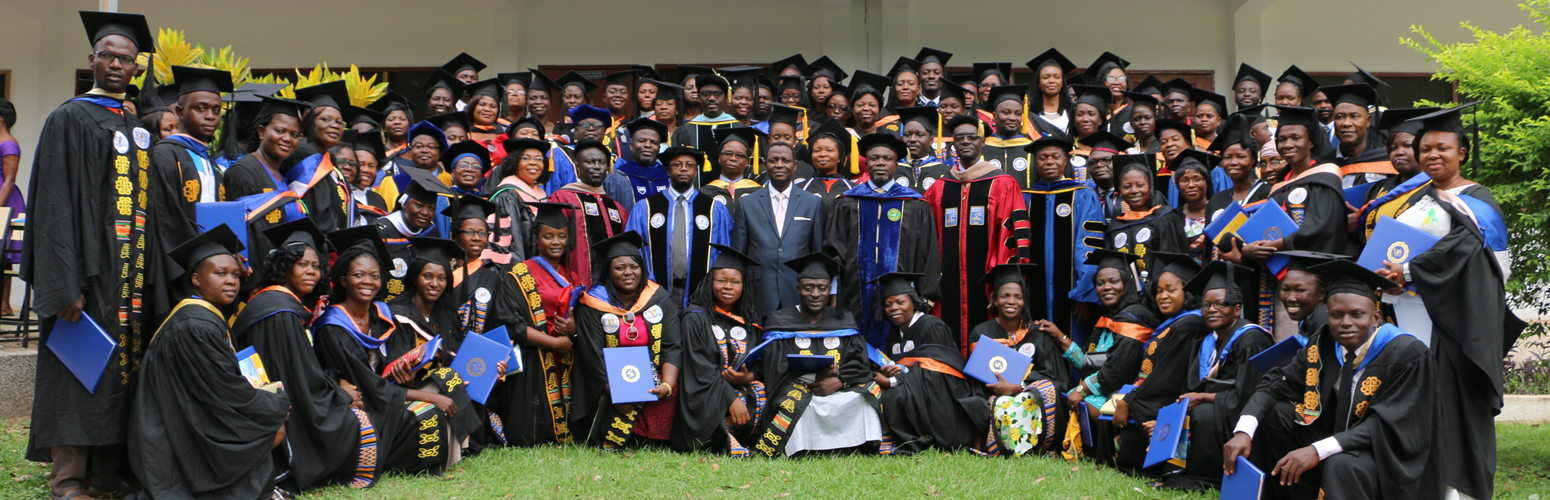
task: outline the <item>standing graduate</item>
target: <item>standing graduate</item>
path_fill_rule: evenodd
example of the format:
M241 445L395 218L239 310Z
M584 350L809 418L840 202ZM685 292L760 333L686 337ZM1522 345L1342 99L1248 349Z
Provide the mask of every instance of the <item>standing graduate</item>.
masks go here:
M685 147L705 151L715 149L711 146L717 143L713 135L714 129L741 126L737 119L725 112L730 89L727 80L713 71L695 76L701 113L678 127L671 135L670 146Z
M487 219L496 213L496 206L485 199L472 195L463 195L444 212L450 217L453 226L452 239L460 251L453 256L464 263L461 267L447 270L448 274L450 300L457 312L457 321L460 331L482 334L508 321L496 317L507 312L497 310L501 307L496 301L501 282L505 273L502 265L482 257L488 244L491 233Z
M594 282L581 296L573 319L576 323L576 366L570 424L581 442L611 450L666 441L672 436L680 386L679 368L682 364L681 330L679 326L679 307L668 290L648 278L646 260L642 256L644 242L638 233L628 231L618 236L594 244ZM604 348L643 346L649 348L652 374L659 384L649 391L659 400L646 403L614 404L608 386L604 355Z
M1019 184L1024 190L1037 181L1037 173L1031 169L1033 165L1033 156L1023 149L1033 141L1022 128L1024 117L1026 85L1007 85L990 89L989 99L986 103L993 112L992 120L986 122L991 133L985 140L985 146L982 151L982 161L990 163L1017 179Z
M1003 264L995 268L981 280L989 286L990 303L993 310L992 318L975 326L969 337L975 339L984 336L1014 349L1033 360L1025 380L1004 381L986 385L992 395L993 428L1001 453L1014 456L1055 451L1062 440L1067 415L1065 399L1060 396L1070 389L1072 368L1062 356L1063 351L1058 338L1048 332L1058 332L1048 320L1035 319L1032 299L1039 295L1029 285L1030 280L1043 279L1037 264Z
M1240 63L1240 67L1234 78L1232 88L1233 93L1232 100L1240 112L1244 110L1261 104L1267 95L1272 80L1271 76L1245 63Z
M505 444L509 446L536 446L546 444L571 442L572 438L568 419L570 404L573 359L571 339L576 330L570 314L575 300L584 286L580 278L566 265L574 246L570 239L571 219L563 211L576 207L550 203L535 203L538 210L534 227L537 255L525 261L513 263L507 270L494 294L501 302L500 307L511 307L505 326L508 334L521 351L523 371L510 374L496 385L487 404L501 424Z
M861 182L838 198L826 223L825 248L845 259L845 274L839 285L841 307L857 314L864 338L875 347L883 346L887 324L874 318L872 311L877 301L877 285L872 281L889 272L917 272L924 275L917 289L928 300L940 299L941 256L932 208L918 193L892 180L898 165L897 159L905 154L902 141L888 134L874 134L868 137L863 149L867 162L869 180Z
M269 241L256 236L281 223L307 217L309 207L296 197L284 180L281 167L296 149L300 132L300 112L308 108L306 103L284 99L265 97L253 124L255 143L247 146L251 152L236 161L222 176L222 186L229 200L237 200L256 195L269 196L288 196L292 200L277 208L254 215L248 221L249 265L260 269L269 250Z
M613 166L613 173L607 173L603 185L608 197L627 207L632 207L635 203L667 188L669 182L665 167L660 161L661 144L668 136L668 126L648 117L634 120L625 125L632 139L629 157L621 157Z
M1287 164L1287 172L1283 179L1276 179L1268 201L1280 205L1300 229L1280 239L1245 243L1242 250L1244 256L1262 263L1278 250L1304 250L1336 254L1348 253L1346 209L1337 166L1315 159L1328 148L1312 108L1277 107L1281 112L1276 135L1276 144Z
M730 244L732 220L726 206L711 196L705 196L694 186L693 181L702 161L702 154L693 149L674 147L663 153L671 183L668 189L654 194L634 205L625 229L644 236L647 273L670 294L679 308L687 305L687 292L694 289L707 274L716 252L709 244Z
M1032 282L1041 284L1035 295L1028 299L1035 317L1050 321L1061 331L1074 335L1078 345L1087 341L1087 327L1078 318L1091 316L1091 305L1100 302L1093 294L1093 276L1098 270L1088 256L1092 250L1101 248L1105 224L1101 204L1094 191L1081 183L1065 176L1073 143L1065 134L1054 134L1029 143L1024 150L1038 162L1030 168L1034 175L1033 182L1024 187L1030 227L1029 240L1030 261L1039 265L1044 278Z
M309 327L314 314L307 304L316 304L327 288L318 286L327 273L327 240L310 219L301 219L272 228L264 233L274 249L264 268L255 270L258 289L232 321L233 345L240 349L251 346L262 361L270 380L284 384L291 410L286 422L287 446L276 455L285 467L276 474L279 487L294 494L332 481L347 482L353 489L373 486L381 475L371 455L376 451L379 430L372 427L370 417L361 409L359 392L340 386L339 379L325 374L314 351Z
M767 397L765 385L757 379L749 366L737 364L750 350L762 342L761 312L751 295L756 292L748 278L761 263L730 247L717 245L721 253L712 265L711 278L697 288L690 299L690 304L681 315L683 364L680 370L681 392L671 445L677 451L692 451L704 449L717 453L726 452L735 457L750 457L750 445L757 436Z
M887 452L881 419L880 390L868 366L867 343L849 312L828 304L832 280L842 270L839 262L823 253L815 253L784 263L797 272L802 304L770 313L766 321L763 339L766 344L754 367L755 378L766 383L767 394L773 395L766 404L758 439L752 446L766 457L791 456L804 451L859 449L866 452L876 449ZM798 370L787 361L790 354L834 357L834 363L818 372Z
M901 123L901 137L908 149L908 155L900 160L900 165L911 178L916 180L912 188L924 195L936 181L950 175L959 164L956 153L950 148L937 149L943 144L943 120L934 107L907 107L898 109ZM951 130L944 130L950 134Z
M1327 298L1329 320L1287 366L1268 375L1248 400L1234 429L1234 436L1224 447L1223 465L1227 473L1234 473L1237 458L1244 455L1265 473L1265 494L1272 498L1443 498L1435 483L1443 479L1427 469L1428 459L1438 445L1431 430L1437 423L1438 401L1435 357L1419 339L1382 320L1376 312L1376 290L1392 287L1394 283L1349 261L1335 260L1312 269L1330 283Z
M349 227L352 204L346 204L349 199L338 170L343 159L336 148L340 143L353 142L354 131L345 131L342 110L348 107L349 99L345 83L341 80L297 89L296 94L297 100L311 104L312 108L304 114L301 121L303 140L286 163L295 163L287 168L282 167L285 183L309 206L308 216L318 222L320 228L327 231ZM347 132L352 134L349 141L344 140ZM352 149L347 160L354 161Z
M1252 357L1271 347L1275 343L1268 330L1241 317L1243 303L1240 297L1239 280L1249 277L1253 270L1224 261L1213 261L1188 282L1185 291L1200 296L1202 316L1212 331L1203 337L1189 365L1189 392L1180 396L1178 400L1189 399L1190 435L1188 461L1183 475L1168 476L1164 480L1165 486L1188 489L1221 486L1221 450L1231 435L1230 423L1236 423L1242 409L1264 375L1252 361Z
M1064 331L1042 324L1041 331L1056 337L1067 346L1063 355L1079 372L1082 377L1066 395L1070 406L1088 403L1094 448L1087 453L1100 463L1113 465L1115 459L1114 428L1098 418L1116 406L1108 404L1122 387L1133 382L1140 373L1145 348L1159 322L1140 294L1135 268L1138 258L1133 255L1109 250L1095 249L1089 256L1086 262L1099 268L1093 279L1097 297L1104 310L1084 350L1081 344L1072 341Z
M982 161L980 153L985 140L981 134L982 127L978 119L971 116L960 116L947 123L955 137L954 148L968 167L952 170L952 175L934 184L925 194L925 201L931 205L940 234L941 261L951 280L941 285L941 299L933 313L950 322L951 330L956 333L953 346L966 356L969 343L976 338L968 335L970 329L989 318L989 305L981 281L992 268L1002 264L1021 262L1030 257L1028 214L1020 188L1015 179L990 162Z
M528 68L533 77L532 83L528 90L527 101L528 115L539 120L541 125L540 130L541 138L547 140L552 139L559 134L560 130L556 130L560 124L550 118L550 112L555 100L554 92L558 87L557 83L539 70Z
M726 205L730 213L735 216L738 210L738 200L743 196L758 190L763 186L753 178L761 173L762 150L768 147L768 137L751 127L722 128L714 131L717 154L709 162L713 169L700 176L701 189L704 194Z
M912 283L920 278L920 274L894 272L879 278L881 303L877 309L890 326L886 346L898 363L881 367L874 375L874 382L884 388L880 399L886 411L883 416L896 453L913 454L933 448L949 451L975 447L984 441L982 430L989 428L991 409L984 395L984 383L964 375L965 359L958 346L959 339L942 320L926 313L924 300L916 293Z
M1184 252L1190 247L1185 235L1183 218L1176 208L1156 202L1151 184L1153 177L1147 163L1127 155L1116 158L1116 178L1119 182L1119 189L1127 207L1126 213L1114 219L1109 225L1105 238L1105 248L1133 254L1142 259L1140 270L1143 281L1148 276L1153 264L1152 252Z
M852 163L852 137L837 121L827 120L812 128L806 142L810 162L813 166L814 173L811 177L804 179L799 178L795 181L800 188L820 196L826 213L832 210L834 200L856 185L850 179L853 170L860 170L862 167Z
M575 272L583 284L590 284L591 268L591 244L623 233L633 205L613 199L604 192L610 161L606 145L598 141L583 141L575 146L575 154L578 164L576 172L578 180L564 186L550 195L548 201L552 203L567 204L573 207L567 214L570 219L572 250L568 255L567 267ZM638 140L649 133L635 136Z
M361 227L331 232L328 239L338 251L329 272L330 304L311 326L315 352L321 367L347 389L359 392L361 404L378 436L376 451L377 470L438 475L460 457L460 447L453 441L452 420L459 408L454 399L442 390L431 391L409 388L388 379L393 373L388 365L399 358L390 356L405 340L412 346L414 331L399 332L388 304L378 301L384 266L389 258L388 250L373 228ZM404 338L388 346L395 332ZM444 367L452 379L457 374Z
M390 90L384 96L367 106L368 110L380 113L384 116L383 125L384 148L379 159L381 166L381 177L387 177L400 173L400 169L412 165L406 156L410 145L409 129L415 122L413 114L417 106L397 92ZM377 184L377 179L373 179L373 185Z
M179 266L179 282L186 280L194 296L181 301L157 330L147 350L135 403L128 422L130 464L146 492L161 498L226 498L267 499L276 495L270 451L284 440L289 401L280 384L260 385L245 378L229 336L226 318L218 309L236 302L242 266L236 254L244 248L234 232L225 223L168 252Z
M1131 103L1125 93L1129 90L1128 77L1125 70L1131 64L1128 60L1106 51L1090 64L1084 74L1089 84L1106 88L1110 93L1104 101L1106 107L1101 110L1104 126L1108 132L1121 136L1129 132L1125 130L1130 122Z
M497 164L508 154L500 145L507 131L506 126L499 123L499 111L505 103L506 91L498 78L491 78L468 86L470 96L464 112L468 128L467 141L475 142L487 149L492 164Z
M39 349L26 459L54 463L49 492L55 495L77 495L89 486L98 493L118 491L123 485L115 470L122 457L134 375L150 328L142 312L142 284L160 270L155 258L147 269L145 256L158 256L157 238L144 234L146 218L161 210L148 202L151 135L132 114L124 111L125 90L138 68L134 58L142 51L153 52L153 37L142 15L80 12L93 52L87 59L93 71L93 90L61 105L44 121L32 167L20 277L33 286L34 309L40 321L41 343L46 344L59 322L91 317L117 344L114 357L132 363L108 363L94 392L89 391L50 349Z
M1425 173L1413 147L1423 122L1409 119L1436 112L1441 108L1421 108L1401 108L1385 110L1380 119L1378 127L1387 138L1386 149L1390 163L1396 171L1396 175L1372 183L1366 190L1363 206L1348 207L1356 209L1349 216L1353 221L1355 241L1364 245L1379 220L1376 210L1382 205L1402 200L1388 210L1396 213L1402 212L1402 207L1414 206L1418 200L1410 201L1412 197L1423 194L1416 189L1426 182L1431 182L1429 178L1406 183ZM1380 198L1385 199L1369 209L1367 205Z
M1364 83L1323 87L1319 90L1326 95L1334 109L1333 120L1330 125L1339 141L1339 147L1334 149L1332 163L1340 169L1342 187L1346 188L1368 183L1380 181L1398 174L1389 160L1382 135L1375 127L1375 116L1368 111L1378 105L1377 91L1371 86Z
M1166 318L1154 330L1154 334L1144 344L1139 372L1134 382L1135 389L1117 403L1112 424L1120 428L1116 464L1122 470L1140 475L1150 434L1160 409L1175 402L1179 396L1187 392L1193 380L1189 363L1202 338L1212 331L1199 311L1199 297L1185 289L1187 283L1202 268L1190 255L1155 252L1156 269L1147 285L1147 293L1152 299L1159 317Z
M1033 86L1037 93L1030 95L1029 99L1038 99L1029 102L1028 110L1034 115L1027 120L1041 136L1067 132L1070 121L1070 101L1065 98L1065 76L1076 69L1075 65L1054 47L1027 62L1026 66L1032 70L1036 79Z
M1229 117L1222 130L1208 149L1219 152L1220 166L1231 182L1230 189L1217 190L1210 198L1207 208L1207 224L1213 221L1232 203L1236 201L1242 206L1261 201L1268 196L1271 185L1258 178L1255 168L1259 161L1260 146L1252 134L1252 119L1247 115L1235 114Z
M159 238L162 248L173 248L199 234L194 203L225 201L221 180L223 170L210 160L210 145L218 129L222 105L222 93L232 92L230 73L224 71L177 66L172 66L178 82L179 98L170 105L170 111L179 117L176 132L164 138L151 148L150 175L159 186L154 205L166 209L154 219L153 233ZM162 317L174 304L172 287L163 282L166 273L159 273L160 277L153 279L152 312L155 317ZM170 267L173 263L163 258L163 264ZM245 231L245 227L234 228Z

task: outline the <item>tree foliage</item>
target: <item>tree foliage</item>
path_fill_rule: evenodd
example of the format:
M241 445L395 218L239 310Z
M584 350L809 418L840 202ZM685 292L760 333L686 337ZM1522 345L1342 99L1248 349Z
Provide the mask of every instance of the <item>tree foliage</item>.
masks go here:
M1483 30L1464 20L1459 26L1471 33L1473 40L1445 45L1420 25L1410 28L1419 38L1400 38L1400 43L1419 51L1440 66L1433 78L1456 84L1460 102L1478 101L1477 111L1464 113L1466 124L1475 123L1479 130L1481 167L1465 171L1465 177L1488 187L1501 205L1509 228L1512 248L1512 274L1507 290L1514 307L1535 310L1541 317L1550 315L1550 168L1550 76L1550 0L1527 0L1519 5L1532 22L1532 28L1520 25L1504 33ZM1440 105L1421 101L1418 106ZM1535 330L1544 331L1541 323Z

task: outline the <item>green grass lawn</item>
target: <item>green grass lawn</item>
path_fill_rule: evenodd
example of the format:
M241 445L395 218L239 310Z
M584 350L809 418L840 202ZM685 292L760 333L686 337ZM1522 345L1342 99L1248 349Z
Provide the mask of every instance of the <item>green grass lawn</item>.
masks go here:
M701 454L690 455L659 451L608 454L582 447L492 450L466 460L440 478L388 475L374 489L358 491L336 486L306 493L305 498L354 499L615 498L914 498L918 497L1096 499L1128 498L1207 499L1216 495L1188 494L1148 488L1142 481L1084 462L1074 464L1048 458L988 459L964 453L950 455L930 453L914 457L834 457L798 460L739 460ZM1498 427L1499 443L1498 498L1528 499L1531 494L1550 500L1550 426L1504 425ZM0 498L41 498L45 492L48 467L23 460L27 421L0 421L0 466L12 481L0 482Z

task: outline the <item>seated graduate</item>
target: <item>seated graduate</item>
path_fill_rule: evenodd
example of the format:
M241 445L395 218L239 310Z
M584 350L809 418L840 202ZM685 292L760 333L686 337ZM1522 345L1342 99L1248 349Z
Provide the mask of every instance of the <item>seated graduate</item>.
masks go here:
M314 348L321 367L338 378L341 386L359 393L362 405L377 435L376 459L378 471L394 470L407 473L426 472L437 476L460 457L460 448L452 446L451 419L460 409L451 397L440 393L410 388L390 382L383 374L388 364L399 358L390 356L388 343L397 329L388 305L378 300L383 280L383 264L388 261L388 251L373 227L359 227L329 233L329 239L337 252L329 273L330 305L313 324ZM415 336L413 332L402 332L401 336Z
M991 414L983 383L963 375L965 360L958 348L956 337L943 320L927 313L928 308L913 286L922 274L894 272L873 280L880 285L878 313L890 326L885 344L896 360L895 364L882 367L873 374L874 382L885 388L880 399L885 409L883 416L893 443L893 453L913 454L934 447L945 450L983 447Z
M235 254L244 248L230 228L223 224L188 241L168 253L184 271L180 280L189 288L193 296L180 302L159 328L148 347L140 371L140 385L130 414L128 441L129 462L146 491L159 498L268 498L275 495L273 467L269 452L283 440L289 401L277 383L257 388L242 375L229 335L226 319L218 308L232 304L237 298L242 267Z
M571 426L581 432L582 441L611 450L647 443L660 443L671 438L676 409L681 352L678 307L667 288L647 279L645 260L640 256L644 242L639 233L629 231L594 244L593 283L581 297L573 318L576 323L575 373L573 379ZM609 390L603 348L649 346L653 371L660 383L650 391L659 397L658 402L613 404Z
M451 238L459 250L454 256L465 265L447 270L450 290L448 300L457 314L458 329L464 332L484 333L501 324L502 320L493 316L503 313L502 306L515 298L498 296L501 281L505 275L503 266L483 257L493 232L486 218L496 213L496 204L474 195L462 195L442 213L449 216L452 225Z
M1278 285L1277 299L1283 304L1287 317L1297 324L1295 330L1301 343L1306 346L1313 336L1328 321L1325 303L1327 280L1310 271L1310 267L1334 260L1348 258L1345 256L1305 251L1286 251L1277 253L1291 258ZM1285 338L1284 332L1280 337Z
M992 318L975 326L967 338L976 339L983 335L1033 358L1032 366L1025 380L987 385L992 395L993 429L1001 453L1014 456L1055 451L1062 441L1067 404L1060 394L1070 390L1072 368L1062 355L1064 351L1059 338L1049 334L1060 330L1053 323L1045 319L1035 320L1030 303L1040 304L1028 283L1043 278L1037 264L1001 264L992 269L981 282L989 286L989 301L992 307Z
M1083 377L1067 394L1068 405L1088 404L1094 447L1089 453L1102 464L1113 464L1115 449L1113 444L1114 430L1098 418L1116 391L1135 380L1140 371L1145 346L1159 322L1140 294L1134 270L1139 257L1126 253L1099 249L1089 255L1086 263L1099 266L1093 279L1096 293L1105 313L1097 322L1085 352L1069 340L1068 334L1041 323L1041 330L1056 338L1065 348L1063 355ZM1072 441L1074 437L1068 434L1065 441Z
M1329 281L1326 298L1329 320L1287 366L1269 373L1247 402L1234 429L1234 437L1224 446L1223 467L1233 474L1238 456L1246 456L1266 474L1265 489L1270 498L1443 498L1439 486L1428 480L1426 467L1435 439L1431 430L1436 418L1435 357L1419 339L1391 324L1383 323L1377 311L1377 290L1392 288L1394 283L1350 261L1338 260L1311 267L1314 272Z
M754 449L766 456L791 456L803 451L840 450L879 446L884 439L880 413L880 391L867 364L866 343L850 313L829 305L831 280L840 275L842 265L825 253L813 253L784 263L797 272L801 304L771 313L766 320L764 337L766 345L754 368L756 378L766 382L771 398L761 419L765 423ZM836 362L823 371L814 373L789 369L787 355L820 355L834 357Z
M403 293L409 264L414 258L415 250L408 242L409 237L432 237L436 235L437 211L443 197L455 196L445 185L430 175L419 170L407 170L405 174L399 174L414 179L407 186L402 200L393 201L398 204L398 210L376 220L371 227L377 229L380 239L386 243L389 253L384 264L386 297L390 301Z
M236 348L254 347L271 381L284 383L292 412L286 422L287 447L275 451L280 464L288 464L288 469L275 474L279 487L294 494L333 481L347 481L352 488L372 487L380 476L374 458L380 429L374 429L370 417L363 411L359 393L343 386L323 370L314 351L309 325L314 317L310 308L328 289L317 284L327 273L327 240L312 220L304 218L272 228L263 233L274 248L257 274L258 288L232 322L232 336Z
M680 316L684 364L680 367L681 396L671 445L679 451L691 451L705 449L738 457L751 456L747 445L757 436L766 399L765 385L756 378L749 366L738 367L738 361L762 341L762 328L758 322L762 315L751 293L755 290L748 278L760 263L728 246L712 244L721 252L711 267L711 276L690 295L690 304Z
M454 401L459 410L451 418L454 442L461 443L464 438L485 427L483 411L469 399L463 379L449 367L466 334L457 318L457 302L447 295L455 258L463 253L453 241L437 238L410 238L410 243L417 251L404 280L407 286L403 294L389 302L389 310L400 331L385 343L386 359L390 361L384 373L398 385L446 395ZM437 353L431 353L436 360L417 371L412 369L422 357L420 348L435 337L442 337L442 343ZM497 374L504 374L504 365L497 362Z
M1210 334L1211 330L1199 311L1199 296L1185 290L1185 286L1202 268L1187 254L1156 252L1153 278L1148 284L1148 291L1159 317L1166 318L1154 330L1154 335L1145 343L1138 375L1132 383L1136 388L1116 404L1113 425L1120 427L1117 466L1123 470L1139 474L1146 455L1151 431L1159 409L1172 403L1189 390L1192 374L1189 363L1202 338ZM1155 473L1167 472L1166 466L1158 466L1159 470L1148 471Z
M538 210L533 227L537 256L527 260L513 263L503 276L497 295L513 301L506 326L509 337L521 348L524 371L510 375L495 385L488 404L503 426L504 441L509 446L529 446L572 442L568 418L572 395L573 339L576 329L572 316L574 299L584 287L579 276L567 266L574 248L570 235L572 219L563 212L567 209L574 210L574 205L547 203L532 203Z
M1212 331L1202 339L1190 365L1190 392L1179 397L1189 399L1190 432L1188 460L1184 473L1164 478L1164 486L1188 489L1220 487L1222 475L1220 454L1224 444L1231 436L1230 422L1234 423L1263 376L1251 358L1274 345L1270 331L1241 317L1242 305L1238 289L1241 281L1250 277L1254 270L1223 261L1213 261L1188 282L1185 290L1200 297L1202 315Z

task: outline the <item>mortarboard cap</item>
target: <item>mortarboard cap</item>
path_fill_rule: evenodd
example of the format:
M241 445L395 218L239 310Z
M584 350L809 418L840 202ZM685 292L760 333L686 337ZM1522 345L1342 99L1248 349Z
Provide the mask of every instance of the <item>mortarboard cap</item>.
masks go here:
M1310 107L1301 107L1279 106L1271 106L1279 111L1278 120L1278 126L1297 125L1303 125L1311 133L1321 133L1320 123L1317 117L1317 110Z
M877 296L884 298L916 292L915 282L924 276L924 274L918 273L899 272L895 271L880 276L871 281L871 284L875 284L880 286L882 292Z
M990 89L988 97L988 105L993 108L997 104L1003 101L1010 100L1015 100L1021 103L1025 97L1027 90L1027 84L1016 84L1014 85L1005 85L995 86Z
M1226 290L1226 298L1224 302L1228 305L1238 305L1240 301L1239 284L1249 277L1253 275L1253 269L1221 260L1216 260L1210 262L1193 277L1185 286L1185 290L1199 296L1210 290L1221 289Z
M889 133L883 132L879 132L866 135L858 140L858 151L864 159L868 152L873 149L880 146L884 146L889 148L895 152L898 159L903 159L908 158L908 148L902 139Z
M881 101L886 95L888 89L892 83L892 79L884 75L858 70L853 76L848 95L853 102L863 94L871 94L875 96Z
M972 69L974 77L974 81L976 85L983 82L989 75L995 75L1000 77L1002 86L1011 83L1011 62L988 62L986 63L974 63Z
M366 123L370 125L375 129L381 127L386 118L385 114L366 108L359 107L351 105L346 107L343 111L346 118L346 127L361 123Z
M528 67L528 71L531 75L531 83L528 88L529 92L541 91L546 92L558 89L559 85L552 79L540 71Z
M1112 97L1112 93L1107 87L1092 85L1074 85L1070 88L1074 90L1076 97L1075 102L1078 104L1088 104L1098 110L1101 115L1108 115L1108 110L1109 102Z
M668 148L658 155L662 164L666 165L676 158L682 156L689 156L694 158L696 165L701 164L704 160L704 154L699 150L692 148L680 146L673 146Z
M724 127L713 130L713 136L716 142L718 152L721 146L729 142L738 142L743 144L749 148L751 154L757 154L757 152L751 151L757 141L759 134L758 130L751 127Z
M802 68L803 75L811 79L819 77L824 77L834 82L843 82L850 75L844 71L827 56L823 56L813 62Z
M223 101L234 102L261 102L261 97L272 96L280 90L290 85L285 83L266 84L256 83L246 83L228 95L223 97Z
M1478 104L1478 102L1471 103L1444 109L1409 119L1421 123L1417 135L1430 131L1457 132L1467 132L1462 120L1462 111Z
M498 208L494 203L476 195L461 195L445 209L439 213L449 217L454 225L454 231L460 221L468 219L485 219L490 215L495 214Z
M655 131L661 139L665 141L668 137L668 128L666 124L660 123L648 116L636 119L627 123L625 126L629 134L633 137L639 130L648 129Z
M896 61L892 68L888 71L887 75L890 79L897 78L898 73L907 72L919 74L920 70L921 62L901 56Z
M587 94L598 88L598 85L576 71L572 70L555 80L560 89L570 86L579 86L582 90L583 94Z
M917 106L915 107L903 107L896 110L900 123L917 122L925 126L926 130L931 134L936 135L940 119L940 115L935 106Z
M337 80L294 90L296 99L309 103L314 107L333 107L342 111L350 102L347 85L343 80Z
M1154 126L1155 130L1154 135L1160 138L1162 134L1165 130L1175 130L1181 133L1185 138L1187 143L1193 143L1194 132L1192 127L1187 123L1175 120L1163 118L1159 118L1155 122Z
M260 115L271 113L285 114L296 117L299 121L301 115L311 108L310 104L303 102L289 99L274 97L262 96L262 104L259 111Z
M343 254L347 249L359 247L377 260L378 266L385 266L391 259L386 245L382 240L377 228L371 225L364 225L351 228L337 230L326 234L328 240L337 253ZM348 264L336 262L336 265Z
M1342 293L1360 295L1375 300L1379 291L1399 287L1396 283L1350 260L1339 259L1311 266L1308 271L1326 279L1325 298Z
M155 40L144 15L128 13L85 11L80 11L80 16L90 44L94 47L99 40L110 35L119 35L127 38L134 43L139 52L156 52Z
M1421 121L1410 121L1414 118L1440 111L1441 108L1431 107L1411 108L1387 109L1382 112L1378 121L1377 128L1390 135L1401 132L1417 135L1423 125Z
M414 260L442 266L444 270L450 274L453 260L465 258L466 254L453 240L441 238L425 237L408 237L409 245L414 253Z
M1120 179L1129 170L1134 169L1143 171L1147 176L1149 180L1155 175L1156 169L1155 165L1157 158L1155 154L1145 153L1140 154L1128 154L1114 155L1111 159L1113 163L1114 179Z
M945 124L945 130L941 131L943 136L951 135L959 126L967 124L974 124L978 134L983 136L985 132L983 122L973 113L965 113L954 117Z
M1140 258L1133 254L1104 249L1094 249L1088 255L1084 262L1087 265L1096 265L1099 269L1106 268L1111 268L1127 272L1132 272L1132 267Z
M1149 75L1135 86L1133 91L1137 93L1148 94L1162 94L1161 89L1164 83L1154 75Z
M963 103L966 97L964 89L958 84L942 85L938 99L939 104L942 99L955 99Z
M591 250L594 257L593 268L605 267L607 263L618 257L629 256L640 258L640 252L645 243L639 233L631 230L592 244Z
M360 132L355 143L354 149L358 151L367 151L380 160L384 156L385 146L382 131L375 129L364 132Z
M1149 257L1156 259L1159 270L1151 275L1160 277L1162 273L1171 273L1186 282L1194 278L1201 269L1200 265L1192 256L1185 254L1156 251L1147 253ZM1156 278L1151 282L1156 285Z
M834 139L839 143L842 149L848 146L852 137L847 129L841 124L834 120L825 120L814 126L808 135L807 140L807 144L810 150L817 140L824 137L829 137Z
M422 203L434 205L439 195L451 196L456 195L433 174L422 169L414 168L405 168L405 172L410 174L411 180L405 190L405 194L408 198Z
M224 70L188 67L184 66L172 66L172 70L177 87L179 96L201 91L219 94L233 92L233 84L230 72Z
M489 96L495 99L498 105L506 100L505 84L497 77L480 81L469 85L467 88L468 93L473 96L478 96L482 95Z
M1119 154L1134 146L1134 144L1105 130L1101 129L1083 138L1078 141L1096 151L1104 151Z
M822 252L815 252L784 262L787 267L798 272L798 279L818 279L831 280L840 274L843 268L842 264L831 256Z
M1123 92L1123 95L1127 97L1130 101L1136 105L1141 105L1149 107L1155 112L1161 104L1152 94L1143 92Z
M404 96L394 91L389 90L388 92L376 101L365 107L368 109L380 113L384 116L396 110L401 110L411 114L417 107Z
M1348 257L1343 255L1325 253L1308 251L1292 250L1279 251L1274 255L1288 257L1289 259L1286 269L1292 271L1312 272L1308 270L1313 266L1334 260L1339 260L1348 259Z
M1172 162L1171 170L1177 173L1192 164L1198 164L1204 171L1206 178L1209 182L1211 170L1220 164L1221 158L1219 156L1193 148L1187 148L1176 156Z
M1227 118L1217 136L1208 147L1209 151L1223 152L1230 146L1236 144L1240 145L1252 154L1258 154L1258 145L1252 135L1251 130L1254 123L1252 116L1240 113L1235 113Z
M508 138L502 142L503 147L509 156L520 156L522 152L531 149L535 149L547 155L551 146L549 142L544 140L531 138Z
M1364 83L1376 88L1380 86L1385 87L1391 86L1373 74L1351 62L1352 66L1358 70L1347 77L1354 83Z
M423 86L426 94L429 95L435 88L447 88L453 93L454 97L462 95L465 85L452 74L440 68L432 69L431 74Z
M564 210L573 210L578 207L565 203L541 202L526 202L528 206L536 208L537 212L534 220L539 224L557 229L565 229L570 227L570 219Z
M710 267L711 270L722 269L735 270L744 273L745 277L748 273L748 269L762 266L759 262L727 245L718 244L712 243L711 246L719 251L719 254Z
M945 66L954 54L951 53L927 47L923 47L913 59L922 65L933 62Z
M1193 102L1193 94L1194 86L1181 78L1175 78L1159 85L1159 94L1166 98L1168 94L1179 93L1185 96Z
M264 237L277 249L293 243L309 245L323 257L327 252L326 244L327 240L324 234L312 219L305 217L263 230Z
M1026 66L1033 71L1036 78L1043 66L1054 66L1059 67L1063 76L1070 73L1076 69L1076 65L1055 48L1051 48L1027 62Z
M1209 104L1216 108L1218 116L1225 116L1230 112L1224 95L1198 88L1192 88L1190 92L1190 100L1196 103L1196 110L1202 104Z
M469 129L465 113L457 111L453 111L425 118L425 121L433 125L445 134L445 131L452 127L462 128L465 132Z
M1300 90L1300 94L1303 99L1309 98L1318 90L1319 86L1318 81L1293 64L1276 79L1281 83L1291 83L1299 86Z
M1108 72L1115 68L1123 70L1129 67L1130 62L1110 52L1107 51L1102 54L1090 64L1084 74L1088 81L1097 84L1102 84Z
M706 87L715 87L727 92L731 90L731 85L727 78L712 71L695 75L696 85L697 91Z
M1241 63L1233 82L1233 87L1237 87L1237 83L1247 80L1254 81L1260 86L1262 95L1270 93L1269 85L1272 80L1271 76L1245 63Z
M777 74L789 68L794 68L800 71L807 65L807 62L802 54L798 53L775 62L771 65L771 69Z
M471 70L477 73L484 69L488 66L464 51L439 67L453 76L462 71Z
M994 267L980 279L980 283L990 285L990 293L994 294L999 287L1007 283L1016 282L1026 286L1029 280L1025 276L1035 276L1039 265L1031 263L1023 264L1001 264Z
M771 123L781 123L789 125L795 128L801 128L802 110L798 108L783 105L776 103L771 103L771 111L767 120Z
M1031 154L1036 155L1043 149L1050 146L1056 146L1068 156L1076 143L1069 135L1057 132L1048 135L1041 136L1023 147L1024 151Z
M1349 103L1365 109L1378 103L1377 91L1370 85L1365 83L1355 83L1351 84L1320 87L1320 91L1324 92L1332 107L1342 103Z
M496 77L503 87L516 83L521 85L525 89L530 88L533 80L533 73L530 71L524 71L522 72L498 73Z
M214 228L204 232L171 250L167 254L184 271L178 276L184 276L196 270L199 264L206 259L218 255L229 254L236 254L245 248L237 236L227 224L223 223Z

